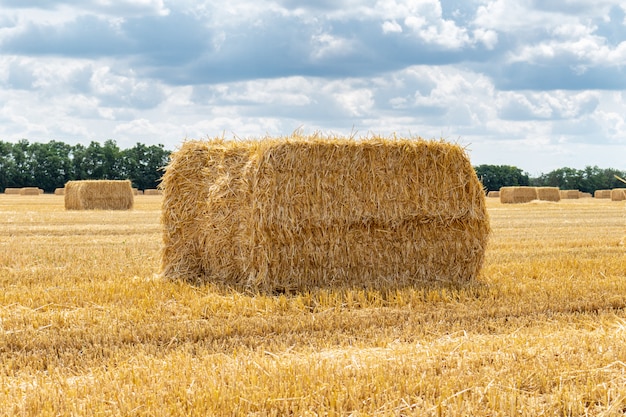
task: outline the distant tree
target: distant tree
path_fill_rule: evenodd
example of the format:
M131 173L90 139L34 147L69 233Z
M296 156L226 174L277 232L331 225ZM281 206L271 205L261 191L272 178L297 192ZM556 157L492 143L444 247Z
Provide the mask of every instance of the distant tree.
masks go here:
M63 187L65 183L70 179L71 169L71 165L70 154L72 147L64 143L55 141L51 141L46 144L34 143L30 146L33 164L33 173L34 183L40 188L47 192L52 192L56 188Z
M615 175L623 175L623 172L615 169L602 169L596 166L588 166L582 170L570 168L560 168L539 176L531 181L535 186L553 186L562 189L575 189L593 194L596 190L617 188L624 186L615 177Z
M0 192L4 191L5 188L14 186L13 182L13 178L15 170L15 164L13 158L13 146L11 143L5 142L0 141Z
M483 164L474 168L478 177L487 191L496 191L505 186L528 186L530 180L528 174L524 172L520 169L514 166L504 165L489 165Z
M160 182L162 175L162 168L168 163L170 152L165 150L163 144L148 146L138 143L133 147L122 152L122 156L123 166L121 171L132 181L134 187L141 189L149 189L156 188Z

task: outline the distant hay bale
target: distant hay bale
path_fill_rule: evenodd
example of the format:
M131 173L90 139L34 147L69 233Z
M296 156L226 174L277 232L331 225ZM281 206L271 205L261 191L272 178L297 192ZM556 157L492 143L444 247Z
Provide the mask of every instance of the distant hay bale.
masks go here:
M487 197L492 198L498 198L500 196L500 192L498 191L489 191L487 195Z
M605 199L610 199L611 197L611 190L609 189L605 189L603 190L596 190L594 193L594 198Z
M579 190L560 190L560 198L563 199L578 199L579 197Z
M558 187L537 187L537 198L542 201L547 201L556 202L560 201L560 193Z
M10 195L18 195L20 194L21 188L5 188L4 193Z
M162 195L162 191L158 189L145 189L143 193L145 195Z
M164 277L198 283L212 282L255 291L296 291L329 286L385 289L430 281L465 282L476 277L482 265L489 231L484 191L462 148L444 142L374 138L359 140L294 136L289 138L239 141L188 141L172 156L161 185L163 192L162 214L163 238L161 273Z
M626 200L626 189L621 188L611 189L611 201L621 201Z
M54 192L54 195L64 195L65 191L65 189L63 188L56 188Z
M579 199L584 198L590 198L592 197L591 193L583 192L579 192Z
M534 200L538 199L536 187L520 186L500 187L500 199L501 203L508 204L512 204L527 203Z
M23 187L22 189L21 187L19 194L21 195L28 196L39 195L42 193L38 187Z
M68 210L91 210L95 209L104 210L129 210L133 208L134 198L130 181L126 180L87 180L85 181L70 181L65 184L65 208Z

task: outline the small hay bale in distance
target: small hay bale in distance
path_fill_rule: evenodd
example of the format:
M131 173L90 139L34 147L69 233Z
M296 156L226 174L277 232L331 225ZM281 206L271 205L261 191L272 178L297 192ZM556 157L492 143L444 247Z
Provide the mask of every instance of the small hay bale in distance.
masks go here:
M538 199L537 191L536 187L520 186L513 186L509 187L500 187L500 202L504 204L516 204L527 203Z
M596 190L594 193L594 198L605 199L610 199L611 197L611 191L610 189L606 189L604 190Z
M626 189L621 188L611 189L611 201L621 201L626 200Z
M21 188L19 193L20 195L29 196L39 195L43 193L42 192L38 187L24 187L22 188Z
M162 195L162 191L158 189L145 189L143 193L145 195L150 195L154 196L155 195Z
M85 180L83 181L70 181L65 184L65 208L68 210L129 210L133 208L134 202L134 197L130 180Z
M543 201L557 202L560 201L560 191L558 187L537 187L537 199Z
M437 141L370 138L362 140L294 136L286 138L238 141L211 140L186 142L172 155L162 180L163 197L162 210L163 242L161 272L163 276L199 284L212 282L246 290L266 292L285 291L304 291L312 288L335 287L388 289L432 281L465 282L476 277L482 265L490 227L485 204L485 193L463 149L458 146Z
M560 195L561 199L579 199L579 190L560 190Z
M11 195L19 195L20 193L21 188L5 188L4 193L4 194Z
M489 191L487 195L487 197L492 198L499 198L500 196L500 192L498 191Z
M54 195L62 195L60 196L64 195L65 191L65 189L63 188L56 188L54 192Z

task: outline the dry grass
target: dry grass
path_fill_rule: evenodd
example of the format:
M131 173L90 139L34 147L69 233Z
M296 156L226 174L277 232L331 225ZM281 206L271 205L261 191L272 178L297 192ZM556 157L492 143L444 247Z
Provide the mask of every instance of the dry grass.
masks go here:
M62 200L50 194L37 197L0 195L0 416L33 416L120 415L128 416L239 415L336 415L565 416L569 415L620 416L626 411L626 272L624 268L624 203L591 199L504 206L494 199L487 200L493 231L481 276L474 284L454 285L432 284L388 292L357 290L322 290L291 296L251 295L213 286L195 286L156 278L161 238L159 220L161 196L137 196L134 211L65 212Z

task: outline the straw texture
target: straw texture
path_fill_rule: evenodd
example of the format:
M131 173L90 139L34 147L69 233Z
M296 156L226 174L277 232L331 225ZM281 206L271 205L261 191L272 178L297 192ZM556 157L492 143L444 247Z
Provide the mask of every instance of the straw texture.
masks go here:
M314 287L337 286L384 288L409 285L425 281L467 281L475 277L481 268L489 230L484 191L462 148L443 142L373 138L361 140L293 136L288 138L228 142L220 140L186 142L173 156L161 183L164 195L162 215L163 245L161 271L164 276L196 283L213 282L256 291L298 291Z
M508 204L512 204L527 203L534 200L538 199L537 191L537 187L518 186L520 187L500 187L500 199L501 203Z
M556 202L560 201L560 193L558 187L537 187L537 197L539 200L546 201Z
M95 209L104 210L129 210L133 208L134 198L130 180L86 180L84 181L70 181L65 184L65 191L64 195L65 207L68 210L91 210Z
M560 190L560 195L561 199L579 199L579 190Z
M621 188L611 189L611 201L621 201L626 200L626 189Z
M20 195L24 195L31 196L38 195L42 194L42 190L41 190L37 187L24 187L22 188L21 188L19 193Z

